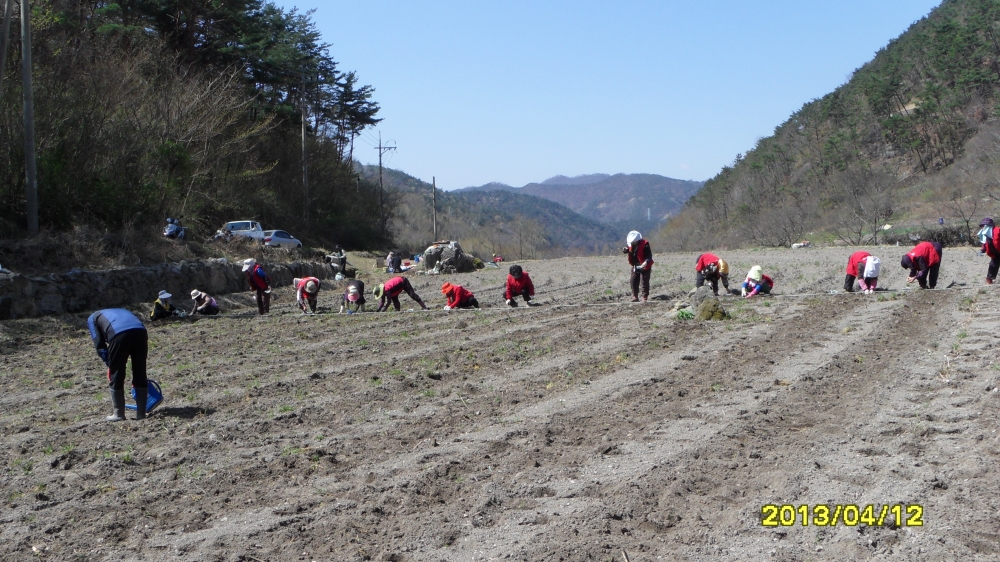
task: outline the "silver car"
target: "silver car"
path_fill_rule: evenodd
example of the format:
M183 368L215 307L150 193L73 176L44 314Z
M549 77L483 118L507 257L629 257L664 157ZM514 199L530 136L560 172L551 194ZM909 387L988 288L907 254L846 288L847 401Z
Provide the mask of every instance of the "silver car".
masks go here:
M264 245L270 247L279 247L289 249L302 248L302 243L297 239L285 231L281 230L269 230L264 232Z

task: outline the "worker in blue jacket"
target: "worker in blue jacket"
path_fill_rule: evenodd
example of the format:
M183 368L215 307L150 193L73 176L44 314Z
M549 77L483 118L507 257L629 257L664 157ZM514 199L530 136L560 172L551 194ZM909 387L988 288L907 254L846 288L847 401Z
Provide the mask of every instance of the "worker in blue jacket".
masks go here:
M132 361L132 383L136 392L136 419L140 420L145 418L148 393L148 386L146 370L148 347L148 337L146 328L136 316L124 309L104 309L93 313L88 319L88 327L98 355L109 368L108 374L114 412L111 416L107 416L107 421L123 421L125 406L124 384L126 364L130 357Z

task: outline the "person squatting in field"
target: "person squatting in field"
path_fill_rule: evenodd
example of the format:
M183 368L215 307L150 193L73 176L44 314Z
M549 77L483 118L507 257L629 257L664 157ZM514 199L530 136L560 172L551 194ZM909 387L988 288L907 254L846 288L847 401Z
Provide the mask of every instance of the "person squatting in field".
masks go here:
M364 312L366 301L364 295L364 282L353 278L348 284L341 299L341 304L339 313L344 313L346 309L349 315L358 312ZM355 310L350 310L353 305Z
M87 323L89 331L98 355L108 367L109 385L113 408L113 414L105 418L109 421L125 421L125 405L124 384L127 361L131 357L132 367L132 383L136 391L136 420L145 419L148 394L148 384L146 370L148 347L148 335L145 326L136 316L124 309L104 309L93 313L88 319Z
M744 298L750 298L755 296L760 293L766 294L770 294L774 284L773 279L762 273L762 266L756 265L750 269L745 280L742 285L741 293Z
M988 268L985 282L988 284L993 284L1000 269L1000 228L996 227L992 217L986 217L980 223L981 229L976 233L982 245L980 253L989 256L991 260Z
M504 298L507 305L513 307L517 307L516 297L521 296L527 305L531 306L531 298L535 293L534 287L530 277L527 272L523 270L521 266L517 264L510 266L505 286Z
M246 276L252 291L255 291L255 298L258 308L259 315L263 315L269 313L269 308L271 297L271 281L264 269L253 258L249 258L244 261L242 269Z
M699 255L696 264L696 288L704 285L707 280L710 283L714 294L718 296L718 286L720 279L727 293L730 291L728 282L729 276L729 265L723 260L710 252Z
M196 289L191 291L191 297L195 302L194 306L190 314L193 315L197 313L204 315L217 315L220 311L217 301L209 295Z
M622 249L622 253L626 254L631 270L630 282L633 296L631 302L639 302L640 283L642 291L642 301L646 302L649 295L651 270L653 263L653 254L649 244L638 231L631 231L627 236L627 245Z
M880 259L865 251L858 251L851 255L847 264L844 290L848 292L855 292L854 286L856 281L861 291L865 294L872 294L875 290L877 286L880 269Z
M938 279L942 256L942 245L937 242L924 241L919 243L908 253L901 258L901 267L911 270L907 282L908 284L917 281L921 289L934 289Z
M178 311L171 303L172 295L165 290L161 290L156 301L154 301L153 308L150 314L150 320L153 321L166 318L177 315Z
M445 296L448 303L444 306L444 310L475 308L481 308L473 293L469 291L460 285L454 285L446 281L440 289Z
M320 287L320 280L314 277L307 277L302 279L294 278L293 283L296 288L296 301L303 313L311 313L315 314L317 306L318 294Z
M404 292L420 305L422 309L427 310L428 308L414 290L410 282L406 277L398 276L390 279L374 288L373 296L380 301L376 312L387 311L390 304L394 307L396 311L400 311L399 295Z

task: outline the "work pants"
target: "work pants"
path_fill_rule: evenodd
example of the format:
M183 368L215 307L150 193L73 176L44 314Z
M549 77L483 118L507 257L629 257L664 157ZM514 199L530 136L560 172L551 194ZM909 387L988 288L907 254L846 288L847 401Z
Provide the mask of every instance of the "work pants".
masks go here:
M1000 256L991 258L987 274L987 279L995 280L1000 270Z
M721 279L723 285L727 292L729 292L728 274L713 273L706 275L699 271L696 274L696 287L700 287L704 285L706 281L710 282L714 294L718 296L718 284Z
M404 278L404 280L401 285L402 291L408 295L425 309L425 305L422 300L417 294L413 288L409 280ZM395 310L400 312L401 306L397 295L390 298Z
M635 268L634 266L631 276L631 286L633 297L639 298L640 284L641 282L642 294L644 299L648 298L650 289L650 284L651 268L647 269Z
M145 329L127 330L117 335L108 344L109 386L115 390L123 390L126 373L126 367L128 359L132 359L132 385L137 388L146 388L148 384L146 371L148 348L148 335Z
M261 315L269 313L269 308L271 297L272 296L263 289L256 289L256 294L255 298L258 308L259 314Z

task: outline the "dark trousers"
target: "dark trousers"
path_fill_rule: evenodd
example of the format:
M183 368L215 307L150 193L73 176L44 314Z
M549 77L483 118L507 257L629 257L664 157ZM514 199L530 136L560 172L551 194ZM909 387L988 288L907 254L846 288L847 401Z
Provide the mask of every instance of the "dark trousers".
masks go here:
M402 292L404 292L408 295L415 301L423 307L425 306L421 298L417 294L413 288L409 280L404 278L402 285ZM390 298L395 310L399 311L402 309L397 295Z
M638 297L641 284L643 298L648 298L650 289L650 284L651 268L649 269L633 268L630 279L633 297Z
M991 259L987 274L987 279L994 280L997 276L1000 269L1000 256L991 258Z
M721 279L723 285L727 292L729 291L728 275L717 273L706 275L699 271L696 274L696 287L700 287L704 285L707 280L710 283L714 294L718 295L718 284Z
M305 304L300 304L300 308L305 312L307 305L312 312L316 313L317 303L317 297L315 296L309 297L311 296L306 296L305 300Z
M108 355L109 373L109 386L116 390L124 390L125 373L128 359L132 359L132 385L137 388L146 388L148 384L146 371L148 348L148 335L146 331L137 329L123 332L115 336L109 343Z
M523 299L527 303L531 301L531 296L528 289L523 289L519 294ZM515 294L511 296L511 300L515 299L515 298L519 295Z
M271 295L262 289L257 289L255 298L258 308L259 314L263 315L264 314L269 313L269 308L271 297Z
M459 309L468 308L480 308L480 305L477 300L474 296L459 302L456 308L461 308Z
M220 312L218 307L206 307L202 309L196 309L196 313L204 315L216 315Z
M934 265L929 268L926 281L926 285L921 284L923 288L934 289L936 286L939 274L940 268L940 263Z
M848 274L847 273L845 277L844 288L845 292L854 292L854 285L856 280L856 276Z

